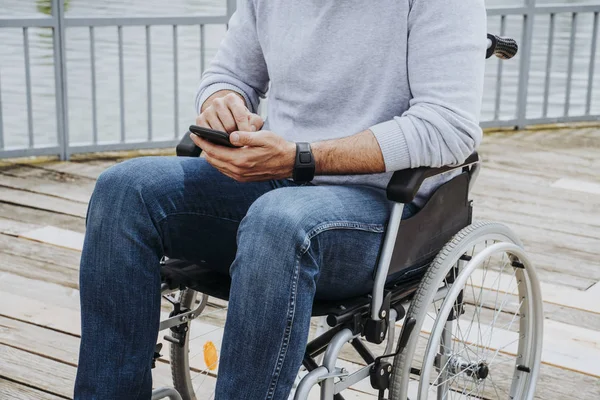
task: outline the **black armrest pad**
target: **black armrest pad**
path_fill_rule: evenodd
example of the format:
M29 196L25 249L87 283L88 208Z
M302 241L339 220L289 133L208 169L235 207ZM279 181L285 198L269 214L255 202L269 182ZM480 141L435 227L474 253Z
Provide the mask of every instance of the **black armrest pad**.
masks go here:
M202 150L198 147L195 144L190 137L190 133L188 130L185 134L178 145L176 147L176 152L177 156L192 157L199 157Z
M453 170L461 168L479 162L479 157L476 151L460 165L454 166L447 166L436 168L422 167L397 171L393 175L387 187L387 199L406 204L412 202L425 179L437 175Z

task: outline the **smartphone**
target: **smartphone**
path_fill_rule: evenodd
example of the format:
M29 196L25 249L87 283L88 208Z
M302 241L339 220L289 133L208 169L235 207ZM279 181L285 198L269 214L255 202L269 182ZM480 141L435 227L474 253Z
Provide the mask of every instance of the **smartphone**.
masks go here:
M231 144L229 138L229 134L225 132L210 129L201 127L194 125L189 126L189 131L194 134L213 143L233 148L238 147Z

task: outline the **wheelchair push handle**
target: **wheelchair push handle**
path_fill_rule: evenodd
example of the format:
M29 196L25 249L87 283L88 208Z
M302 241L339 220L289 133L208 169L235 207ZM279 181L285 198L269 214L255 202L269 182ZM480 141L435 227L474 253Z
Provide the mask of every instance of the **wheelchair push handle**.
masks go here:
M494 55L501 59L507 60L513 58L517 54L518 50L518 43L513 39L489 34L487 35L488 45L486 56L487 59Z

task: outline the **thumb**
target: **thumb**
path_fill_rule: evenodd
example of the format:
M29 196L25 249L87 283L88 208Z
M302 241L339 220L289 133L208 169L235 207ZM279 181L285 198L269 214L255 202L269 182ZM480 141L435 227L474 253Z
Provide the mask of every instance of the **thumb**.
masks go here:
M230 142L235 145L240 147L247 146L260 146L260 143L257 143L257 140L255 136L257 134L253 132L237 131L230 134Z

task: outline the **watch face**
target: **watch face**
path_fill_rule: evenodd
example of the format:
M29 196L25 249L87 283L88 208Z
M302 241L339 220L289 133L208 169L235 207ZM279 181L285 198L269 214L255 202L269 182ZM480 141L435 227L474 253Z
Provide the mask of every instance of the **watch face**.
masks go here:
M297 151L293 174L293 178L295 182L299 183L303 183L310 182L314 178L315 168L315 164L314 160L309 143L296 143L296 153Z
M300 163L304 164L308 164L312 162L312 156L310 152L300 152L299 157Z

